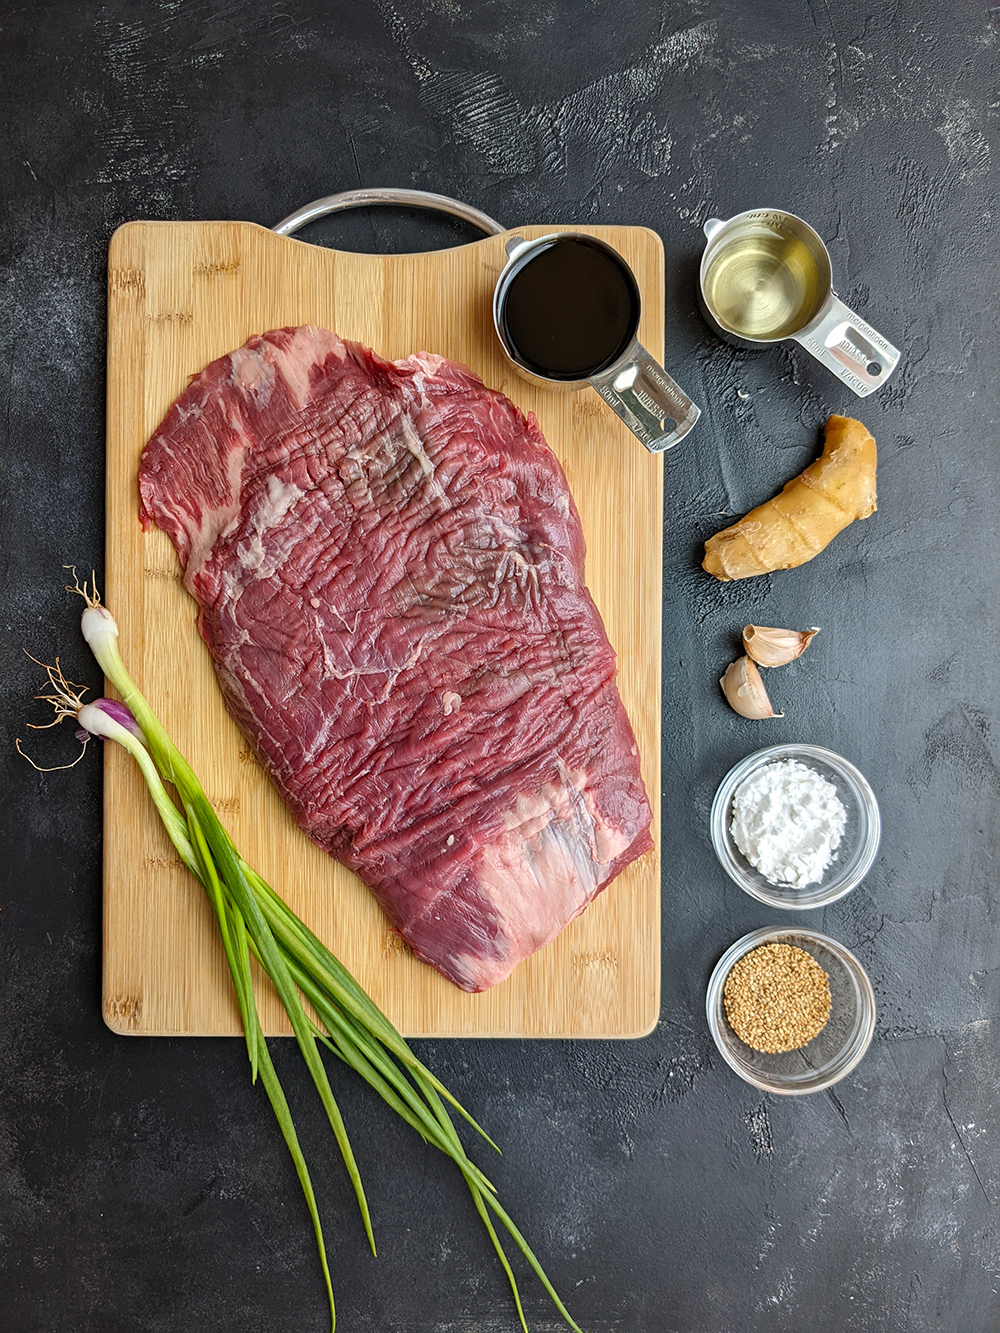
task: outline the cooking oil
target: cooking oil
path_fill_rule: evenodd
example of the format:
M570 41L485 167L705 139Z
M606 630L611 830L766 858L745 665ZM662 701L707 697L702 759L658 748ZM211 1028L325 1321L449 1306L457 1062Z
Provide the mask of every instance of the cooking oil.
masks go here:
M785 338L802 329L817 313L823 294L821 277L816 260L807 245L796 236L751 230L725 243L710 263L704 283L707 302L721 325L737 335L750 339L765 341Z

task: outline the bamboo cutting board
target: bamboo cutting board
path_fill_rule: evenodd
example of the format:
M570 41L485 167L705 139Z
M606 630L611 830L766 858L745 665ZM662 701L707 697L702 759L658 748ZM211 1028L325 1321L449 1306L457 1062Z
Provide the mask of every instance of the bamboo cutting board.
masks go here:
M537 418L566 472L587 539L587 581L618 654L620 692L636 732L657 835L659 827L662 459L648 454L592 390L560 392L535 386L515 373L500 351L491 322L491 291L505 260L504 235L440 252L389 257L322 249L245 222L134 223L115 232L109 254L106 602L119 621L122 657L140 688L190 762L242 853L347 966L406 1036L638 1037L652 1029L659 1014L659 847L631 865L555 942L519 966L507 981L480 996L463 993L409 953L364 885L310 842L295 826L225 709L170 540L156 528L143 534L138 519L137 470L142 447L191 376L256 333L301 322L322 325L394 359L425 349L463 362ZM117 1033L223 1035L241 1031L227 968L204 892L175 857L132 762L118 746L106 745L105 764L103 1008L106 1021ZM658 236L642 228L578 227L613 244L633 266L644 299L639 338L654 354L663 353L663 252ZM263 984L259 989L262 1024L269 1035L290 1031L275 997ZM554 229L535 226L517 230L530 238Z

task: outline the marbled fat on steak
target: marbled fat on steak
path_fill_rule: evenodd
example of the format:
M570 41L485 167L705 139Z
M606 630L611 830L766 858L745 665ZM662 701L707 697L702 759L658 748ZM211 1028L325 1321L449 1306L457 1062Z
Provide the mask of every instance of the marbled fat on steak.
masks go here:
M584 541L563 473L533 420L461 365L424 352L392 363L321 328L305 326L268 332L209 365L176 401L143 453L140 472L143 522L154 521L172 537L229 707L307 834L366 881L417 955L467 991L485 990L555 936L628 863L651 847L649 810L634 737L616 690L614 654L584 582Z

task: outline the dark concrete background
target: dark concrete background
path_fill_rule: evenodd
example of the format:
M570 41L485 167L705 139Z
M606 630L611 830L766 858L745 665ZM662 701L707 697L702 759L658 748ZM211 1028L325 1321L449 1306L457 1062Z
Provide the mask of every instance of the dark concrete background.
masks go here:
M61 566L102 567L105 261L110 232L127 219L245 218L271 224L302 201L362 183L424 187L462 197L505 221L641 223L659 231L667 253L667 364L706 411L696 432L666 460L663 1011L656 1033L638 1043L425 1042L419 1050L508 1150L491 1173L587 1333L706 1333L996 1329L1000 1318L997 1206L1000 1188L997 647L998 526L995 139L998 10L977 4L603 0L390 0L7 4L0 11L3 658L3 876L0 909L0 1325L11 1333L171 1333L192 1329L298 1333L325 1327L324 1299L307 1215L284 1148L238 1041L120 1039L100 1021L100 762L94 751L74 770L38 775L12 751L40 681L22 646L97 686ZM886 832L875 869L853 896L809 920L855 949L869 970L880 1006L876 1040L862 1065L830 1094L778 1100L743 1085L714 1052L702 1013L707 974L731 940L776 918L726 881L706 837L713 788L736 758L784 738L825 743L859 764L880 797ZM369 1256L342 1168L286 1042L274 1045L314 1167L345 1333L498 1333L517 1327L505 1282L456 1174L348 1077L336 1078L374 1211L381 1256ZM712 339L695 310L694 281L703 220L763 203L804 214L829 242L839 292L904 351L902 367L884 391L862 403L794 346L747 356ZM812 457L829 410L858 415L879 440L879 511L803 569L730 587L711 582L696 563L703 538L770 494ZM748 724L725 709L716 684L745 622L824 626L810 654L769 681L784 720ZM470 238L462 225L401 213L373 212L315 227L309 239L364 249L420 249ZM564 1327L529 1275L522 1286L534 1330ZM61 763L76 750L69 730L34 735L41 762Z

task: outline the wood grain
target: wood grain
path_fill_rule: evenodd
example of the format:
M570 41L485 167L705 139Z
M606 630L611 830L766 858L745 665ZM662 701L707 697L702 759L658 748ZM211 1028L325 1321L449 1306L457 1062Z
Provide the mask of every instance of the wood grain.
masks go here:
M462 361L536 417L565 470L582 519L588 547L587 580L619 656L619 689L637 735L657 835L659 831L662 460L648 454L593 391L546 390L520 377L501 354L491 323L491 291L505 260L504 236L429 254L374 256L323 249L247 223L132 223L116 231L109 252L106 601L120 623L122 655L140 688L201 777L207 793L246 857L344 962L404 1033L411 1036L639 1037L653 1028L659 1014L659 847L628 868L557 940L518 967L508 980L482 995L466 995L413 957L392 930L368 889L299 832L225 709L170 540L158 529L143 533L138 520L137 466L143 445L192 375L257 332L311 321L395 359L425 349ZM117 1033L223 1035L240 1031L225 962L203 892L175 858L132 763L117 747L105 746L103 1016ZM642 228L578 227L617 246L635 270L644 300L640 339L655 354L663 353L663 254L658 236ZM290 1031L274 996L263 984L259 989L263 1029L276 1036ZM518 228L518 235L537 236L553 227Z

